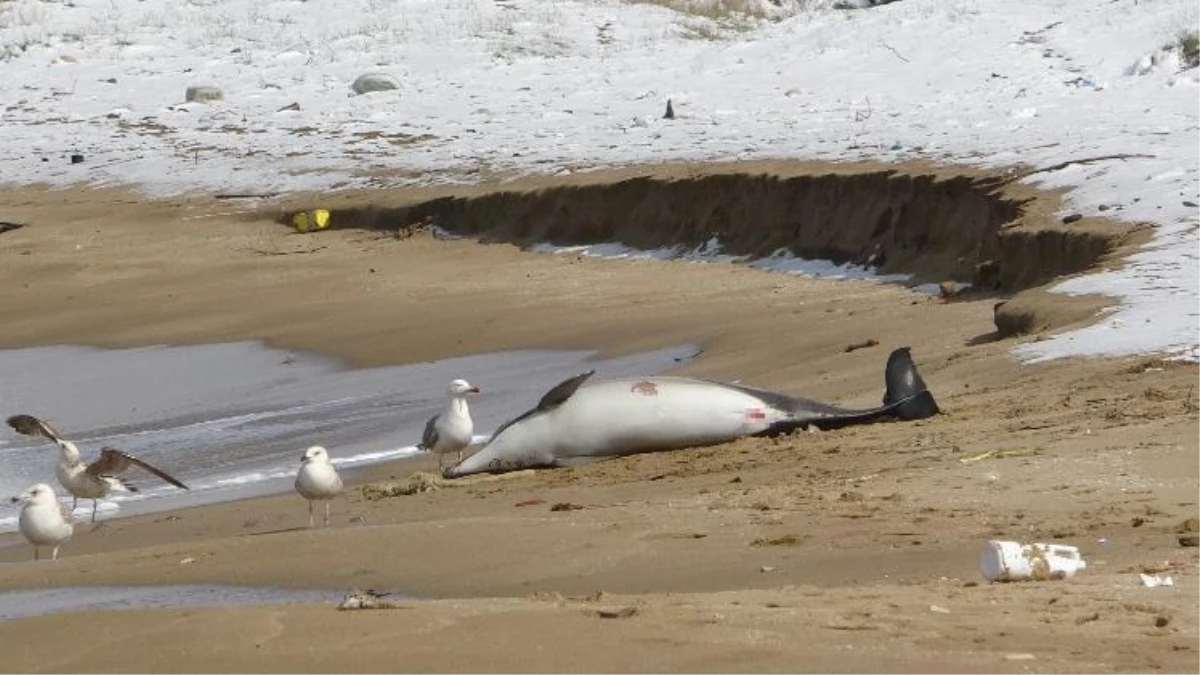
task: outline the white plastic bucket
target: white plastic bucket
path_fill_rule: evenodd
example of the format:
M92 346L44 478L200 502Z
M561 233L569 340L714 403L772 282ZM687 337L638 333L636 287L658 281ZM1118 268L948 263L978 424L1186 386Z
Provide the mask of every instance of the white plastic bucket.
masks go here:
M988 581L1009 581L1063 579L1072 577L1077 571L1086 568L1086 563L1082 558L1077 547L1065 545L1036 543L1026 544L1010 541L991 540L986 542L980 553L979 561L982 574Z

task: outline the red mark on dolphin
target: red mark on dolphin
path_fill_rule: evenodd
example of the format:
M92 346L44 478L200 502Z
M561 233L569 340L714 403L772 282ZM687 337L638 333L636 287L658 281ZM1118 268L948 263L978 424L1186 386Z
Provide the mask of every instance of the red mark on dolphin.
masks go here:
M753 409L747 409L745 412L746 419L751 420L766 420L766 414L763 409L755 408Z
M639 393L645 396L657 396L658 394L656 385L654 383L647 381L641 381L631 386L631 392L635 393Z

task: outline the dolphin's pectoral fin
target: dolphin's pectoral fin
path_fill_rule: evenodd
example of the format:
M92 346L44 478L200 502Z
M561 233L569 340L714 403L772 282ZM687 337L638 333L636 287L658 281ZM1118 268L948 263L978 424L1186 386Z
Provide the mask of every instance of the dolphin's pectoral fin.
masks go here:
M546 393L537 404L537 411L548 411L560 405L569 399L582 384L589 378L595 374L595 370L591 370L569 379L555 386Z

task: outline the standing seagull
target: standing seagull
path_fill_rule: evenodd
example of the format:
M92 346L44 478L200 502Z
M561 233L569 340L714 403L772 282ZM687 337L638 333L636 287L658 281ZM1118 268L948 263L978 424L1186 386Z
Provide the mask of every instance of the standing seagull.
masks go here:
M471 444L474 429L467 402L467 396L480 393L480 389L461 379L451 381L447 390L448 400L446 410L428 420L418 448L425 451L431 451L438 455L439 469L442 468L442 459L444 455L457 452L459 463L463 460L463 451Z
M72 511L80 498L93 499L93 510L91 522L95 522L99 499L106 497L111 490L138 492L137 488L125 482L120 476L133 465L139 466L174 486L183 489L189 489L183 483L144 461L111 447L103 447L99 459L87 464L82 460L80 452L74 443L62 439L49 425L37 418L29 415L18 415L7 418L7 422L16 432L31 436L42 436L56 443L61 449L62 457L55 470L60 483L74 496Z
M19 529L24 536L34 547L34 561L40 560L40 547L46 545L53 546L52 560L56 560L61 543L71 538L73 534L73 527L71 513L57 498L52 487L46 484L36 484L21 494L12 498L12 502L23 504L19 519Z
M330 522L330 514L331 500L343 492L343 482L332 464L325 448L320 446L312 446L305 451L295 482L295 490L309 502L310 528L314 526L314 518L313 509L315 501L323 501L325 505L324 525L328 526Z

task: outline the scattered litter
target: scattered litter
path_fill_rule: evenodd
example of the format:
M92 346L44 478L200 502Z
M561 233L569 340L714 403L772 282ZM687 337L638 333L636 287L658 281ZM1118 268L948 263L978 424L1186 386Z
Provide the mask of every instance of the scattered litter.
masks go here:
M750 546L755 547L786 546L794 546L801 543L801 538L793 534L789 534L776 538L758 538L750 542Z
M195 558L193 557L187 557L179 561L180 566L181 565L186 565L195 562Z
M1139 574L1141 584L1147 588L1151 588L1167 586L1173 586L1174 582L1172 577L1168 575L1158 574L1148 575L1150 574Z
M292 220L293 227L298 232L304 233L328 228L330 220L330 212L325 209L314 209L312 210L299 212L293 215Z
M1035 543L1027 545L1012 541L988 540L980 552L979 561L982 574L988 581L1009 581L1063 579L1072 577L1078 571L1087 567L1077 547L1067 545Z
M0 221L0 234L19 229L24 227L27 225L20 223Z
M952 612L947 608L936 605L930 605L929 609L931 612L945 614L949 614Z
M773 566L769 566L765 565L760 568L760 572L764 573L768 573L774 571L776 568Z
M382 592L371 589L364 590L352 589L344 598L336 609L343 610L378 609L410 609L412 607L386 596L394 595L390 592Z
M515 507L523 507L528 506L539 505L545 503L545 499L528 499L514 504Z
M1179 545L1183 547L1195 547L1200 546L1200 536L1196 535L1185 535L1178 538Z
M192 102L207 103L224 100L224 95L222 90L218 87L214 85L194 85L186 88L185 93L185 102Z
M581 510L585 508L584 506L566 502L561 502L553 505L550 509L551 512L569 511L576 510Z
M1008 661L1016 661L1035 660L1036 656L1030 653L1011 653L1005 655L1004 659Z
M596 614L601 618L626 618L634 616L638 613L638 607L630 606L615 608L601 608L596 610Z
M1007 449L993 450L969 457L958 459L962 463L970 463L990 458L1026 457L1040 454L1040 449L1036 448L1031 449L1027 448L1020 448L1016 449Z

